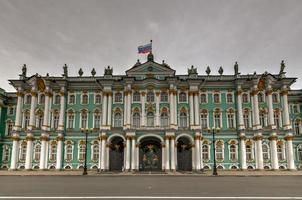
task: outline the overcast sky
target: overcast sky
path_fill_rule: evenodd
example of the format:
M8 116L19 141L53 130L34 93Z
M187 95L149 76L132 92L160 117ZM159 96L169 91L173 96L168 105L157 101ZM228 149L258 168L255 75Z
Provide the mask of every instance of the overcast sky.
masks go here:
M193 65L197 67L200 74L205 74L206 66L210 66L213 74L218 74L218 69L222 65L225 74L233 74L233 63L238 60L241 73L265 72L278 73L280 69L280 61L285 59L287 75L299 78L292 88L298 89L302 88L302 1L280 1L276 0L266 1L260 1L252 0L248 1L236 0L215 1L161 0L118 0L98 1L86 0L82 1L72 0L0 0L0 86L8 91L15 91L8 83L7 79L16 79L21 72L21 67L25 62L28 66L28 75L38 73L45 76L48 71L52 75L62 75L62 65L67 62L70 75L77 75L79 68L83 68L84 75L90 75L92 68L96 69L98 75L102 75L107 65L113 66L113 74L124 74L127 69L133 66L138 58L144 63L146 56L137 55L137 46L148 43L151 38L153 42L153 53L157 62L165 61L180 74L186 74L189 66Z

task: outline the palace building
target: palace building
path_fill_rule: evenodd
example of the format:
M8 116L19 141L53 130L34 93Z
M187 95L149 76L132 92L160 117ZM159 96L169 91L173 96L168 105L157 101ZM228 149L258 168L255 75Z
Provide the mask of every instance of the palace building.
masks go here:
M28 77L26 64L22 69L22 73L18 79L8 80L17 92L0 91L0 168L15 170L70 170L83 168L86 155L88 169L107 171L198 171L212 169L215 157L218 170L293 170L302 169L302 128L301 124L302 110L302 90L291 90L290 87L297 79L285 75L285 64L282 60L279 74L262 73L240 74L237 61L234 66L234 74L225 75L221 66L217 75L211 75L211 69L207 67L204 74L199 74L193 66L189 68L187 74L177 76L175 70L164 62L160 63L155 62L153 54L149 52L146 63L138 61L122 75L113 75L112 67L106 67L103 75L99 76L94 69L86 76L80 68L77 76L69 76L67 64L63 68L63 74L59 76L41 76L37 74ZM88 137L87 145L85 141L86 133ZM215 140L212 138L215 131Z

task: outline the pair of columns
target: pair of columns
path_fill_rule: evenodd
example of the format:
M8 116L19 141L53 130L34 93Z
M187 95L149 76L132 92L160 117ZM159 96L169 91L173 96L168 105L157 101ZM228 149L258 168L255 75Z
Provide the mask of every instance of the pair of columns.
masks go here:
M132 99L131 101L132 94L130 89L129 91L125 91L124 94L125 98L124 103L124 127L127 129L129 129L131 125L131 103Z
M190 90L189 95L189 99L190 115L190 126L193 127L200 128L199 125L199 94L198 92L191 92Z
M112 92L103 92L103 96L102 113L102 129L110 129L112 120L111 121L112 115Z
M139 166L138 162L139 150L138 152L139 146L140 145L136 145L136 137L134 136L126 136L126 153L125 166L125 170L127 171L132 170L138 170Z
M194 138L194 141L195 145L194 143L195 149L193 158L194 160L195 170L198 171L202 170L204 166L203 165L203 161L202 148L202 144L201 139L202 141L202 136L200 134L196 134Z
M176 95L177 93L175 89L171 89L169 92L170 100L169 98L170 108L170 128L174 129L177 128L177 106Z
M175 150L176 152L175 143L175 136L173 135L166 135L165 140L165 171L174 171L176 170L175 157Z

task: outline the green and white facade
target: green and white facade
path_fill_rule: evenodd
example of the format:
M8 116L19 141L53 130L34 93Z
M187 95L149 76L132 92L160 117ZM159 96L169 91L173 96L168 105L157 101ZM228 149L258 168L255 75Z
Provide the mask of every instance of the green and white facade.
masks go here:
M197 68L191 67L186 75L178 75L168 64L155 62L152 54L149 54L146 63L138 62L123 75L113 75L111 67L105 68L105 74L99 77L94 70L87 76L80 70L78 76L69 76L66 64L62 76L39 75L27 76L25 65L19 79L9 81L16 90L15 94L0 90L0 150L0 169L23 170L39 169L44 170L62 170L83 168L85 155L85 133L88 132L87 155L88 169L98 169L102 171L148 171L152 170L175 171L197 171L213 168L213 146L215 146L218 169L260 169L286 169L293 170L302 168L302 133L301 120L302 90L289 89L296 79L285 76L283 61L279 74L264 73L243 75L238 72L238 63L234 64L234 75L224 75L222 67L217 75L211 75L209 67L203 75L197 73ZM207 129L216 127L221 130L215 134L217 143L213 144L212 135Z

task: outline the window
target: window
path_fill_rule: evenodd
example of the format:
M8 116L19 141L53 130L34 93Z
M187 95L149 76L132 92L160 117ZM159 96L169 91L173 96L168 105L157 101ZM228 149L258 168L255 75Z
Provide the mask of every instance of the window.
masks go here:
M70 112L68 115L68 129L73 129L74 127L74 119L75 117L73 112Z
M168 114L166 110L162 112L161 115L161 127L168 127L169 123L168 122Z
M162 92L161 95L161 102L168 102L168 96L167 92Z
M179 102L186 102L187 100L186 93L184 92L180 92L179 95Z
M136 91L136 92L133 93L133 101L136 102L140 102L140 93Z
M216 160L223 160L223 146L222 142L218 141L216 144Z
M279 113L280 112L276 111L274 113L274 122L277 128L281 128L280 124L280 120Z
M246 129L250 127L249 118L249 111L247 110L245 110L243 114L244 125Z
M261 93L258 93L258 102L263 103L264 101L264 97L263 93L259 92Z
M10 154L10 150L8 146L6 145L3 146L3 151L2 156L3 154L2 161L4 162L8 162L9 160L10 155L8 154Z
M40 111L38 111L38 115L36 121L37 119L37 129L41 129L43 125L44 115L43 117L43 113L40 109Z
M85 153L86 155L85 148L85 143L83 143L79 145L79 160L83 161L85 158Z
M248 103L249 102L248 95L249 94L243 93L242 98L242 102L244 103Z
M147 126L149 127L153 127L154 125L154 116L153 112L148 112L147 115Z
M251 145L246 145L246 158L249 162L250 161L253 159L252 151L252 149Z
M8 115L13 115L14 113L14 107L12 106L11 105L8 109Z
M214 99L214 103L220 103L220 95L218 94L214 94L213 99Z
M96 94L95 97L95 104L101 104L101 95L100 94Z
M12 132L14 123L10 120L8 121L7 122L7 135L10 135Z
M45 103L45 96L46 95L42 94L40 96L39 104L44 105Z
M34 150L34 159L35 161L39 161L40 160L41 150L41 145L40 144L36 144Z
M202 152L203 160L205 161L209 160L209 146L206 144L205 143L202 147Z
M207 103L207 98L206 94L202 94L201 93L200 98L201 103Z
M31 97L31 95L27 95L25 100L25 104L31 104L32 95Z
M120 112L116 112L118 113L115 113L114 118L114 127L122 127L122 117Z
M75 104L75 94L74 96L73 94L69 96L69 104Z
M140 114L137 112L136 111L133 115L133 126L136 127L140 127Z
M259 115L260 123L261 126L264 127L265 127L266 123L265 122L265 115L262 111Z
M233 95L229 93L227 95L227 103L233 103Z
M147 95L147 102L154 102L154 93L152 92L148 92Z
M237 159L237 155L236 146L235 145L231 145L230 148L230 160L232 161L236 161Z
M299 109L298 105L294 104L292 107L293 109L293 113L299 113Z
M55 95L55 100L54 104L58 105L59 103L60 105L60 97L61 99L60 95Z
M30 116L29 112L26 112L25 115L24 124L24 128L27 129L29 125L30 120Z
M96 129L100 128L101 122L101 115L99 111L96 111L94 114L94 128Z
M187 127L187 115L185 111L182 111L180 114L180 118L179 123L180 127Z
M115 102L119 102L117 103L122 102L122 94L120 92L116 92L118 93L115 93Z
M82 97L82 104L88 104L88 95L87 94L83 94Z
M273 103L278 103L279 101L278 94L277 93L273 93L272 95L272 99Z
M228 120L228 125L230 129L233 129L234 127L234 114L233 113L229 113L227 116Z
M301 161L302 161L302 148L301 144L299 148L298 146L298 152L297 150L298 154L298 160Z
M50 150L50 159L49 157L50 161L56 161L57 150L57 146L55 142L54 141L51 145Z
M88 116L86 111L82 111L81 116L81 128L87 128L87 120Z
M220 111L219 113L219 111L215 111L214 116L214 126L217 128L221 128Z
M294 125L295 132L297 135L301 134L301 128L300 130L301 124L301 120L300 119L296 119Z
M279 144L278 146L277 144L277 152L278 160L284 160L285 158L284 159L283 149L283 145Z
M23 142L21 145L19 159L21 161L25 161L26 157L26 149L27 147L26 142Z
M201 116L201 125L202 129L207 129L208 127L208 114L206 110L203 110Z
M268 160L269 158L269 149L267 144L263 144L262 147L263 154L263 158L264 160Z
M66 151L65 158L67 161L71 161L72 159L73 153L73 149L71 144L67 144L66 147Z
M59 113L55 113L54 116L53 123L53 127L56 131L58 129L59 123Z
M92 150L93 154L92 152L92 159L93 161L97 161L99 158L99 147L97 142L96 141L93 145Z

